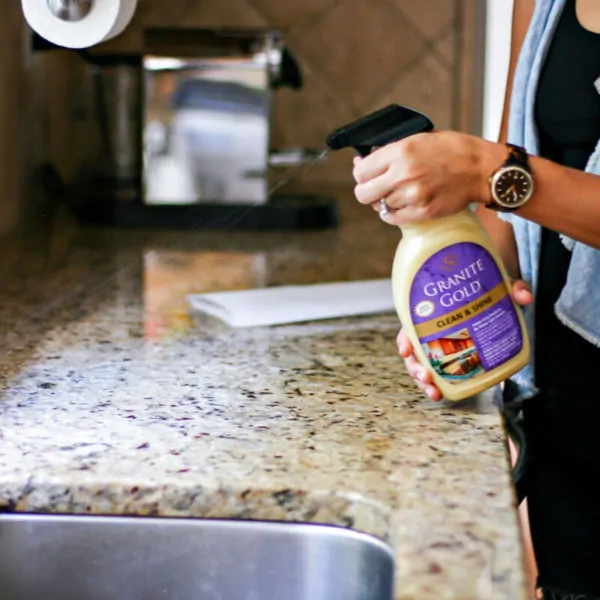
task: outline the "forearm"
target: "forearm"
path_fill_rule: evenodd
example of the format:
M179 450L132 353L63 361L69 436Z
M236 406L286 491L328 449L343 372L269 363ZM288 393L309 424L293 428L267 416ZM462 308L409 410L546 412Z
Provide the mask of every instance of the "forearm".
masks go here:
M531 199L517 214L522 217L600 250L600 176L564 167L543 159L532 157L530 161L534 178L535 191Z
M531 156L530 162L534 183L534 191L530 200L514 214L600 250L600 176L575 169L568 168L542 158ZM480 156L484 159L478 167L484 191L478 200L484 204L491 202L491 191L488 178L506 161L507 151L505 145L481 141L487 146ZM478 212L483 211L478 206Z

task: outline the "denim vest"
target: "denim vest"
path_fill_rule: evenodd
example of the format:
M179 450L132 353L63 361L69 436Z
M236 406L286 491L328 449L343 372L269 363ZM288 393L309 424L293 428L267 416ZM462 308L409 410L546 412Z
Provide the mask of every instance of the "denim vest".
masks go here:
M539 154L539 144L534 115L537 87L542 67L555 30L567 0L537 0L531 23L522 47L515 72L510 108L508 141L523 147L532 155ZM600 251L562 235L562 243L573 253L566 283L555 306L555 312L561 322L591 343L600 346ZM537 289L541 240L541 226L512 214L500 214L501 218L510 222L514 228L519 254L519 261L522 278L530 283L533 290ZM533 380L533 351L530 365L513 378L525 396L530 395L535 391ZM598 144L586 167L586 171L600 175L600 144ZM525 317L533 348L535 339L533 305L525 309Z

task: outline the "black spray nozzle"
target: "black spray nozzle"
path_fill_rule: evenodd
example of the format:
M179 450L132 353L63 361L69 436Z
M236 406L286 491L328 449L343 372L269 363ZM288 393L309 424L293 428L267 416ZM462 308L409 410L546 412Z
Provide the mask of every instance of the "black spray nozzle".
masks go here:
M330 149L335 150L352 147L362 156L367 156L374 149L421 132L431 131L434 127L430 119L424 115L409 108L394 104L367 115L332 132L326 139L326 144Z

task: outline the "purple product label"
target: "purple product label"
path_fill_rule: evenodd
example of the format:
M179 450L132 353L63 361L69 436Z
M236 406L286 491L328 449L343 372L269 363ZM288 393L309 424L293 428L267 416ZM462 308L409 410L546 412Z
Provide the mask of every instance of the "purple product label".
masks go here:
M433 255L421 266L412 283L409 301L416 332L426 356L435 371L447 381L456 383L475 378L502 365L520 352L523 346L523 339L520 325L514 306L496 263L487 250L478 244L464 242L451 245Z

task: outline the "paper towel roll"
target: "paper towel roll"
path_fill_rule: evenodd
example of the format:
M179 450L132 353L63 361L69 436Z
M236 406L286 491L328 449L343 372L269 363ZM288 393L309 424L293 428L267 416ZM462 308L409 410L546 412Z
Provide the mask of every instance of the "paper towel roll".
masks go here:
M54 44L69 48L86 48L110 39L122 33L133 17L138 0L92 0L91 7L88 13L79 20L75 21L65 20L53 13L49 0L21 0L25 17L31 28L41 36ZM63 4L68 5L71 0L62 0Z

